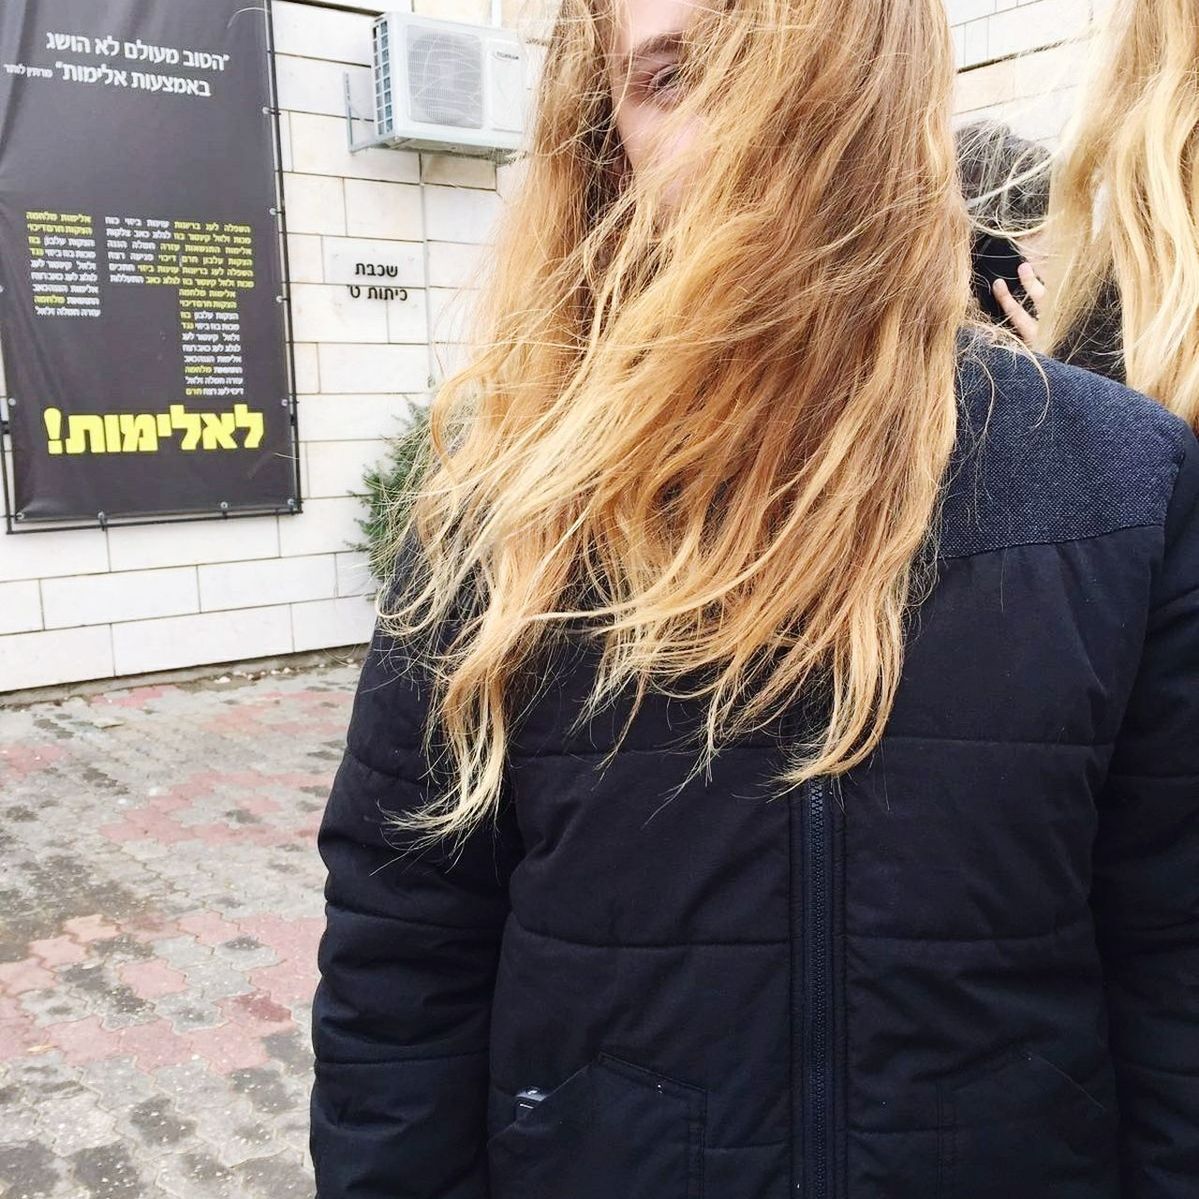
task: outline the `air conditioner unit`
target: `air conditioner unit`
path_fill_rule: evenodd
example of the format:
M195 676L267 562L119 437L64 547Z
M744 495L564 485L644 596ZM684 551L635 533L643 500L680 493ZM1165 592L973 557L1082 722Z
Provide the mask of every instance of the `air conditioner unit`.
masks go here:
M490 157L503 161L512 157L521 147L526 107L525 64L522 44L515 30L436 19L405 12L388 12L377 18L372 29L375 114L375 137L370 144Z

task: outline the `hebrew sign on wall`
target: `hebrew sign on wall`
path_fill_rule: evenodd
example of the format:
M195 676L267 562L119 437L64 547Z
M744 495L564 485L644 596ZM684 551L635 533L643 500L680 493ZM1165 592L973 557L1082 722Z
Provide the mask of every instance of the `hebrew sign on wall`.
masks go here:
M298 500L277 196L276 129L272 101L268 2L257 0L23 0L0 4L0 340L9 403L12 530L35 525L294 509Z

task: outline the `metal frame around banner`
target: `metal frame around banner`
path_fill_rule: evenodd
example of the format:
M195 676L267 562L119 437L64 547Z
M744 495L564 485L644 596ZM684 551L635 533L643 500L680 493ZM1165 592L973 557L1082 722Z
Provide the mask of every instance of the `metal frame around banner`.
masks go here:
M298 515L303 509L290 278L285 208L280 120L281 110L278 100L273 19L273 0L263 0L261 8L266 20L268 80L268 105L262 111L272 122L272 150L274 159L275 203L270 212L275 217L281 266L281 294L275 300L283 306L287 392L278 402L288 410L293 460L294 500L285 505L207 511L191 510L177 513L111 518L101 511L95 518L70 520L50 519L27 522L13 508L15 497L15 479L10 481L14 446L9 411L14 398L0 392L0 487L3 491L5 533L19 535L71 530L232 520L275 515ZM0 285L0 302L3 298L3 289Z

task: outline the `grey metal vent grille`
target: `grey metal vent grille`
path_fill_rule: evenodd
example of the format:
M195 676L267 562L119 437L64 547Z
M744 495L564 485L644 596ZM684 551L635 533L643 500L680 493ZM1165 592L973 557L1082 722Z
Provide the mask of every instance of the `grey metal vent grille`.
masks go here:
M390 27L388 19L384 16L373 24L372 41L375 93L375 124L377 134L390 134L394 128L394 114L392 89Z
M407 53L411 116L415 120L432 124L482 130L484 120L482 43L480 38L467 34L409 27L407 31Z

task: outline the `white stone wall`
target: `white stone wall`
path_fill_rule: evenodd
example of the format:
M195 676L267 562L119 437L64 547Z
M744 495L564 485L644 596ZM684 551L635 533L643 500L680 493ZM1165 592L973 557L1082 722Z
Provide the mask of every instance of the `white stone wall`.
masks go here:
M0 692L361 643L370 633L369 577L362 559L348 547L360 539L362 474L384 454L383 438L399 430L406 397L425 398L431 369L426 289L435 340L455 337L453 298L473 277L500 202L494 165L478 160L378 149L348 153L343 112L343 72L350 72L355 111L371 112L370 6L276 0L274 10L303 494L301 515L0 536ZM349 299L354 262L364 259L396 263L407 300ZM418 13L487 23L492 19L489 0L417 0ZM439 352L444 366L453 362L451 345ZM522 15L509 8L509 24Z
M430 356L427 297L435 342L451 343L461 305L452 303L475 276L504 186L492 165L476 160L375 149L351 155L345 146L341 73L349 71L356 112L370 113L370 14L384 7L333 0L275 0L275 30L289 251L304 511L297 516L0 536L0 692L361 643L370 631L366 566L348 546L358 540L362 471L384 454L383 438L397 430L407 396L422 398L438 361ZM1098 0L947 0L960 62L958 109L963 116L1000 115L1029 135L1053 138L1064 117L1078 70L1078 48L1060 43L1083 31ZM350 300L346 288L353 262L375 254L398 265L407 301ZM416 0L418 13L484 23L491 19L491 0ZM502 17L535 35L535 9L507 0ZM452 365L452 346L444 345L440 360Z
M1085 71L1090 33L1108 5L1108 0L946 0L959 67L956 109L962 121L986 117L1004 120L1020 134L1055 145L1078 99L1078 85Z

